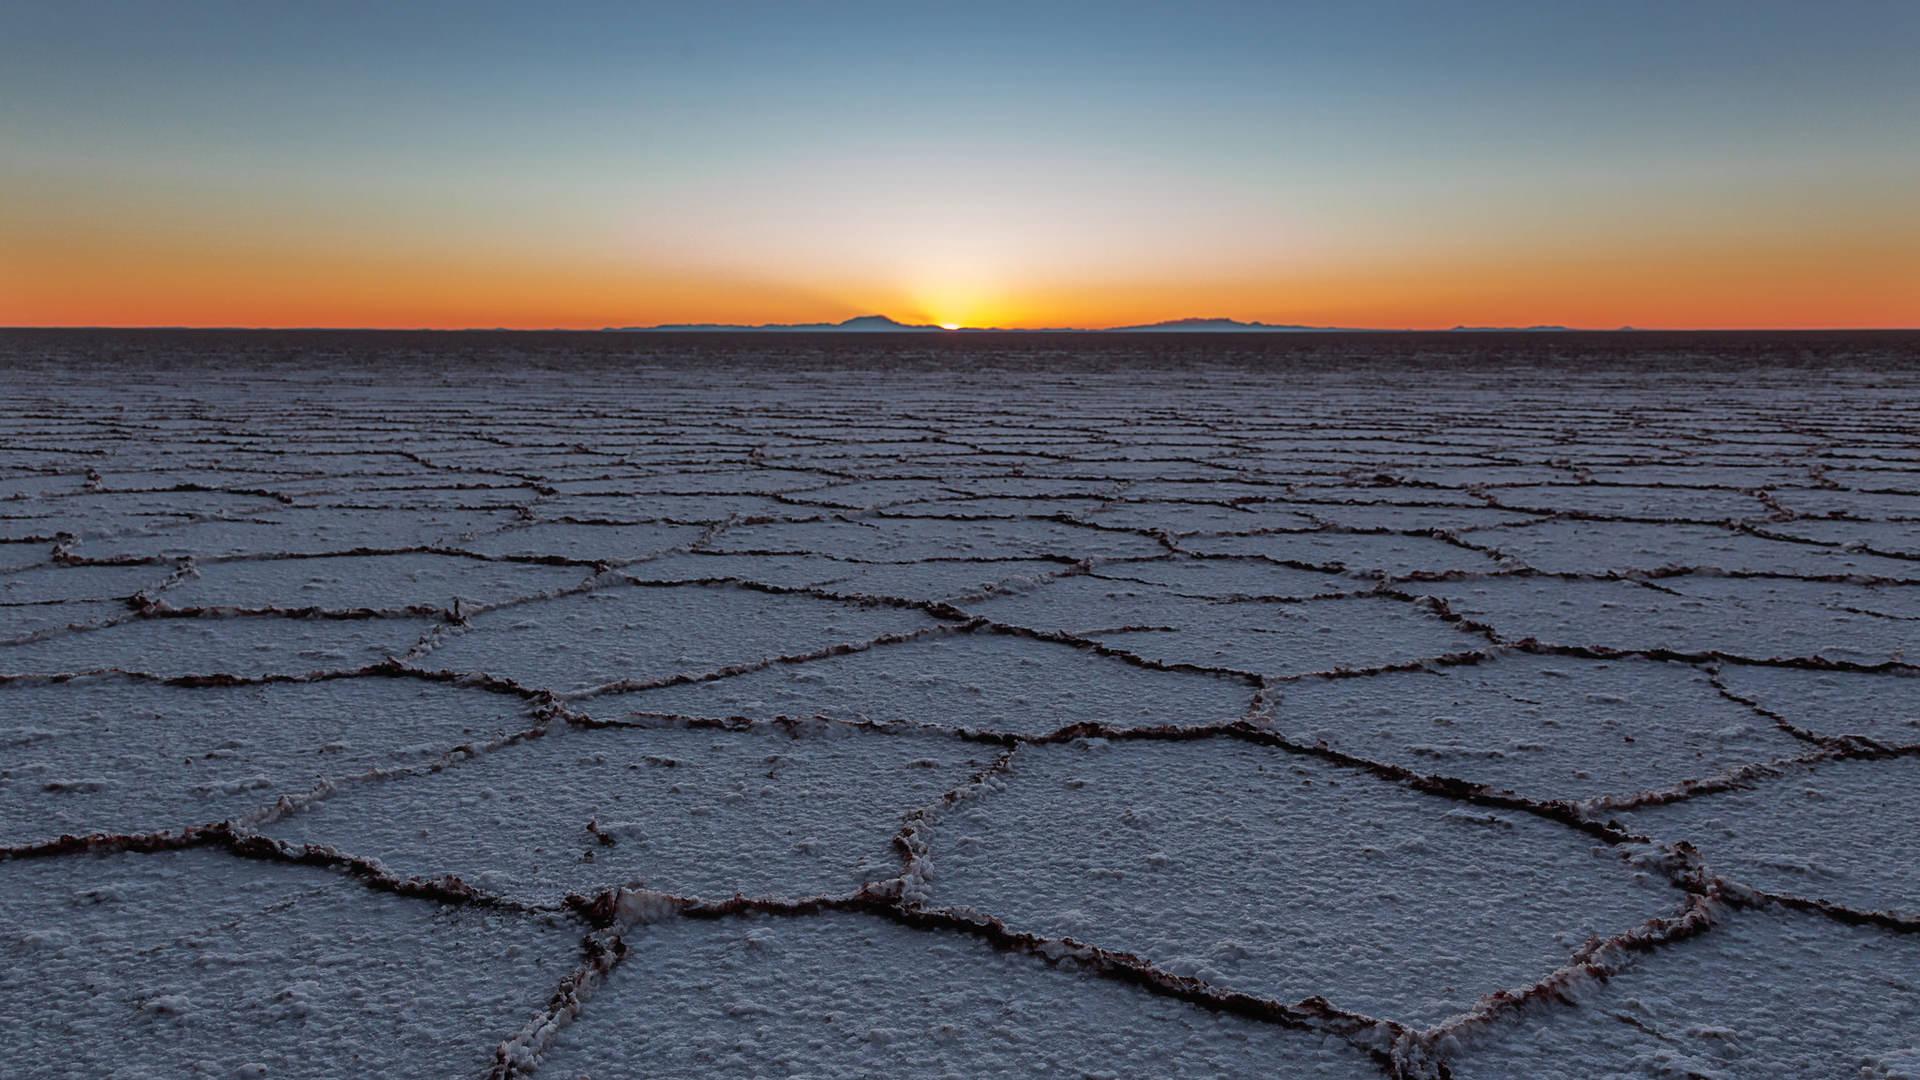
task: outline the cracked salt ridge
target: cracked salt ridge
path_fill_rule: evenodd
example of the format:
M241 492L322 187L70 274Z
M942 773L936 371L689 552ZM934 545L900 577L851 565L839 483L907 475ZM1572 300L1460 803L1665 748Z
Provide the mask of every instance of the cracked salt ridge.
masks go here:
M1038 735L1078 724L1106 724L1117 727L1225 725L1245 717L1254 692L1245 680L1198 673L1149 669L1067 644L981 630L970 633L932 636L796 665L778 665L728 678L594 698L576 706L597 717L615 720L628 711L719 717L821 716L886 724L932 724L975 731Z
M194 573L166 592L163 598L171 605L254 608L272 606L344 609L408 606L450 607L457 597L465 608L482 607L508 600L567 588L583 582L587 569L522 563L486 561L439 554L407 552L372 555L327 556L311 558L198 563Z
M1504 640L1535 639L1552 645L1625 650L1661 650L1690 655L1720 654L1757 660L1818 658L1862 665L1882 665L1920 655L1920 621L1892 620L1850 609L1885 603L1897 611L1911 611L1920 594L1914 587L1872 586L1770 579L1695 577L1657 581L1658 589L1627 580L1576 580L1526 575L1472 580L1420 582L1407 587L1444 600L1458 614L1491 625Z
M540 903L628 884L700 896L848 894L867 882L897 877L901 867L892 840L906 812L933 801L993 758L999 750L934 733L867 734L817 722L791 733L771 724L730 731L666 726L565 729L488 753L428 776L344 785L263 829L275 838L324 844L378 859L399 874L418 877L452 874L493 893Z
M995 595L962 606L967 613L1047 632L1073 634L1164 664L1181 664L1283 677L1344 668L1357 669L1404 663L1485 648L1487 639L1455 627L1421 606L1385 597L1370 596L1267 603L1215 603L1178 596L1171 588L1083 576L1066 577L1024 593ZM1258 565L1233 564L1233 592L1263 596L1265 580ZM1115 572L1131 574L1141 565L1128 563Z
M1213 502L1183 502L1135 501L1130 497L1106 502L1100 509L1077 514L1087 522L1116 527L1167 530L1177 535L1192 532L1229 532L1267 528L1305 528L1314 526L1315 521L1297 508L1257 503L1234 506ZM1195 493L1188 498L1205 498L1201 493Z
M1158 586L1176 596L1191 599L1289 598L1302 599L1367 592L1376 583L1328 571L1300 569L1260 561L1228 558L1191 559L1160 557L1149 560L1105 560L1090 568L1092 578L1117 583L1116 590L1131 585ZM1150 615L1151 607L1131 607L1124 609ZM1119 596L1155 595L1152 589L1143 594L1115 593ZM1032 587L1011 591L1032 592Z
M1826 544L1854 546L1883 555L1900 557L1909 560L1920 559L1920 520L1884 521L1854 521L1810 519L1766 524L1766 531ZM1920 576L1910 569L1909 576Z
M566 1077L741 1075L1017 1077L1056 1073L1090 1077L1134 1076L1147 1064L1163 1075L1246 1075L1269 1073L1329 1080L1380 1076L1366 1055L1333 1036L1265 1024L1137 990L952 932L912 928L867 915L827 912L803 918L751 914L717 921L673 916L625 932L626 954L540 1067L539 1074Z
M417 662L426 669L495 674L532 688L577 692L599 687L629 688L857 647L884 637L924 632L943 625L925 613L909 607L858 604L725 584L660 585L632 583L486 612L474 617L465 628L448 634Z
M100 559L141 556L194 555L204 557L242 555L334 553L361 548L388 550L451 544L466 536L504 526L518 518L512 510L486 512L432 510L341 510L323 507L282 507L250 513L244 518L216 518L121 535L83 539L73 550L82 557Z
M1422 572L1493 571L1502 566L1496 558L1431 537L1390 534L1359 534L1339 532L1309 532L1240 536L1194 536L1181 539L1182 549L1204 554L1253 555L1299 564L1342 566L1354 572L1400 575Z
M572 921L454 906L376 891L330 870L245 859L214 849L0 860L0 963L31 978L0 978L0 1014L9 1018L9 1061L15 1075L39 1077L307 1077L480 1074L488 1062L487 1035L514 1031L577 958L581 931Z
M1527 987L1563 966L1590 936L1609 936L1678 911L1684 897L1660 872L1634 868L1623 852L1580 830L1520 810L1473 805L1412 790L1366 772L1231 738L1169 743L1093 740L1016 750L1007 774L989 779L988 790L943 812L933 829L926 875L933 903L992 912L1016 929L1130 951L1174 974L1281 1001L1324 995L1341 1008L1423 1027L1462 1013L1487 993Z
M1535 515L1478 506L1433 506L1386 502L1331 503L1301 501L1282 504L1312 517L1313 523L1351 530L1445 530L1464 534L1468 530L1526 523L1539 520Z
M1773 540L1708 525L1659 524L1560 519L1518 529L1482 529L1461 533L1461 540L1490 547L1527 566L1551 573L1623 572L1686 565L1736 573L1758 573L1803 577L1846 576L1899 581L1920 579L1920 566L1912 562L1853 553L1844 550Z
M847 521L787 522L733 526L708 546L713 550L731 552L819 553L884 560L900 560L958 555L1025 558L1063 554L1079 557L1145 556L1164 552L1164 545L1135 533L1053 521L987 519L975 521L940 518L891 518Z
M0 644L0 673L12 675L74 673L119 669L166 676L227 674L246 677L288 672L307 672L356 668L404 652L439 621L415 617L349 618L305 618L286 615L241 615L230 617L137 617L122 607L123 621L97 629L85 629L16 644Z
M1706 672L1685 664L1632 659L1600 660L1504 653L1470 664L1379 674L1369 678L1301 679L1272 690L1271 729L1299 743L1321 743L1357 757L1391 762L1418 772L1440 773L1541 801L1627 795L1728 772L1746 765L1805 755L1818 747L1791 735L1765 716L1721 695Z
M595 524L571 522L533 522L477 537L462 545L479 553L503 556L557 556L598 562L623 563L656 555L690 544L701 538L705 530L699 527L656 524Z
M1507 486L1488 488L1487 493L1502 508L1551 514L1564 513L1650 518L1739 519L1768 517L1770 511L1762 501L1746 491L1720 489L1560 484L1536 486ZM1745 477L1731 477L1726 487L1737 488L1752 486Z
M1909 671L1878 673L1837 672L1750 665L1725 665L1717 675L1728 691L1788 724L1815 737L1829 739L1857 738L1892 747L1920 746L1920 673Z
M1655 949L1609 980L1571 986L1562 1002L1537 1004L1462 1038L1447 1057L1456 1080L1500 1080L1557 1075L1574 1061L1584 1075L1686 1077L1723 1080L1762 1076L1810 1080L1853 1075L1861 1080L1907 1080L1920 1074L1920 935L1892 933L1873 926L1854 926L1763 905L1722 915L1711 930L1682 944Z
M694 583L731 579L849 599L884 597L924 604L957 603L1003 588L1030 588L1053 577L1078 570L1082 564L1070 559L978 559L966 557L894 563L873 563L811 555L741 555L701 551L672 553L619 568L621 576L648 583Z
M49 564L31 568L6 571L7 576L0 584L0 637L14 637L13 618L26 613L26 607L59 602L96 601L122 601L136 593L158 589L173 573L168 566L67 566Z
M327 779L430 763L455 747L482 745L534 726L528 705L517 697L411 679L369 678L231 686L174 687L116 674L59 682L21 681L0 686L0 845L17 845L72 835L157 832L240 817L268 808L279 795L302 795Z
M1779 765L1727 790L1712 791L1670 803L1623 811L1617 819L1632 831L1667 840L1685 839L1698 849L1708 870L1741 884L1779 894L1825 902L1863 912L1886 912L1920 924L1920 753L1889 757L1872 757Z

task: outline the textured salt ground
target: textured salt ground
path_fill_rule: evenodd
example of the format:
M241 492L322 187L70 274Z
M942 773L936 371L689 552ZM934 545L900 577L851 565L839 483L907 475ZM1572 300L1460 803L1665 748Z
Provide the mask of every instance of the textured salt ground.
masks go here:
M1383 674L1370 678L1306 679L1280 687L1270 720L1274 730L1303 743L1324 743L1349 754L1509 790L1537 800L1624 797L1694 779L1711 778L1747 765L1807 754L1816 748L1790 735L1771 720L1719 693L1706 673L1689 665L1636 660L1601 661L1508 653L1473 664Z
M356 680L160 689L148 681L103 675L60 683L26 682L0 686L0 844L24 844L71 834L155 832L228 819L270 806L279 795L304 793L324 779L425 763L457 747L496 739L534 724L527 706L519 699L472 689L400 679Z
M542 689L577 690L618 680L650 680L780 657L936 626L934 619L912 609L848 604L806 596L778 595L742 588L695 585L664 587L628 585L488 612L474 618L470 631L450 637L421 660L423 667L464 672L486 672Z
M734 677L593 699L580 706L598 717L616 719L625 711L728 717L820 716L886 724L936 724L944 727L1038 735L1077 724L1103 723L1121 727L1221 725L1242 719L1252 702L1253 688L1242 680L1203 674L1154 671L1067 645L990 632L933 636L799 665L777 665Z
M8 1069L18 1076L75 1078L425 1076L477 1075L487 1068L492 1042L516 1029L576 962L580 929L531 917L454 907L378 892L329 870L267 863L208 849L156 854L84 855L0 862L0 956L14 976L0 978L0 1014L9 1018Z
M272 616L245 616L214 619L140 618L99 629L0 646L0 674L45 674L117 669L171 676L221 674L252 676L358 668L408 651L436 621L423 618L327 619Z
M426 668L517 680L531 698L390 675L228 688L137 683L124 701L85 680L0 685L29 714L9 730L34 779L0 790L5 836L40 837L44 828L156 828L255 810L333 776L329 797L286 805L279 821L399 875L453 873L530 900L632 880L724 897L738 883L782 899L905 875L903 901L951 902L955 863L1012 898L987 915L1052 920L1214 980L1180 992L1316 993L1418 1023L1543 976L1587 940L1678 909L1669 874L1692 864L1636 842L1628 863L1591 832L1251 741L1277 735L1560 801L1698 850L1708 872L1829 901L1911 912L1911 758L1872 758L1866 744L1912 745L1910 631L1920 620L1910 541L1920 508L1911 372L1887 356L1805 371L1747 354L1736 374L1694 364L1456 367L1451 343L1414 366L1343 355L1319 369L1220 366L1185 344L1110 367L986 350L964 369L912 355L849 373L834 346L751 364L671 359L694 341L601 364L535 338L461 337L458 357L415 342L358 365L359 345L265 370L238 359L138 346L142 361L101 366L58 340L30 345L32 401L0 419L0 615L47 638L0 654L42 665L293 674L405 656ZM673 1054L683 1034L736 1072L1019 1074L1107 1059L1070 1029L996 1056L1046 1013L1136 1049L1105 1069L1125 1074L1173 1039L1191 1049L1167 1073L1302 1072L1296 1032L1235 1022L1069 965L1053 969L938 926L832 913L689 923L684 966L698 978L709 931L761 922L834 939L795 966L826 981L725 1022L692 1022L622 981L651 969L628 961L555 1042L555 1065L620 1000L604 1046L621 1055ZM1703 981L1764 1009L1724 1012L1687 968L1727 927L1636 953L1616 984L1556 981L1573 1000L1636 978L1632 1000L1674 1021L1648 1031L1561 1005L1502 1006L1459 1028L1458 1076L1555 1075L1569 1059L1636 1076L1678 1061L1717 1075L1913 1075L1920 1051L1878 1032L1913 1027L1900 987L1872 983L1912 935L1879 928L1845 949L1849 927L1798 902L1771 937ZM1067 716L1127 727L1221 687L1243 713L1255 679L1170 669L1180 663L1269 675L1246 737L1116 743L1134 766L1040 798L1025 768L1065 748L1021 747L1004 775L988 769L1004 746L807 720L725 731L583 730L586 717L822 713L943 725L964 714L1032 734ZM381 1061L359 1073L476 1074L584 956L575 924L553 963L515 982L527 1000L486 1023L454 1023L467 1065ZM444 619L141 618L123 599L137 590L166 605L447 607ZM842 986L877 986L848 1010L901 1006L844 1045L804 1002ZM616 755L555 753L620 738L716 740L695 767ZM1211 758L1220 743L1346 781L1262 786ZM1016 961L1054 989L1014 1022L945 1020L1003 1006ZM1433 1080L1426 1035L1404 1034L1418 1053L1388 1061L1324 1047L1364 1074ZM1414 598L1425 594L1536 644L1508 650ZM983 958L896 992L941 941ZM1879 663L1875 672L1710 660L1711 652ZM1043 632L1024 637L913 610L936 601ZM848 957L839 925L883 928L907 947ZM1242 932L1297 894L1309 897L1286 937ZM1510 541L1557 576L1528 575L1471 548ZM448 751L534 725L547 735L470 758ZM471 981L428 966L409 990L434 1001ZM299 869L377 899L446 914L431 898L390 898L362 880ZM619 563L581 594L479 608L583 584L591 568L551 559ZM540 698L613 680L671 684L648 692ZM219 867L292 869L217 850L202 879L220 896ZM58 1044L27 1075L93 1074ZM1698 665L1596 656L1606 648L1670 648ZM964 817L1007 800L1031 812L969 832ZM1757 761L1821 752L1857 758L1767 773ZM54 566L59 554L142 558L139 567ZM90 888L115 861L55 856ZM792 764L740 749L755 739L803 747ZM929 1011L974 1037L891 1020ZM1002 836L1004 861L948 847ZM105 1019L74 1028L73 1046L104 1043ZM879 623L926 636L873 644ZM669 790L653 774L721 776ZM897 770L886 749L932 747ZM719 978L697 1000L739 1001ZM1511 1021L1539 1044L1493 1037ZM1189 556L1178 545L1260 554Z
M625 935L630 952L540 1069L540 1075L608 1080L646 1076L918 1076L927 1077L1128 1076L1146 1069L1165 1076L1280 1075L1331 1080L1379 1075L1362 1053L1332 1037L1247 1021L1003 951L962 934L913 930L871 917L830 913L806 918L746 917L714 921L674 918L636 928Z
M992 791L948 810L935 826L930 859L931 902L996 913L1016 929L1133 952L1174 973L1286 1002L1321 994L1343 1008L1416 1025L1437 1024L1494 991L1524 988L1559 968L1590 935L1608 936L1677 910L1681 893L1585 833L1520 812L1465 805L1412 791L1366 773L1235 740L1220 738L1174 744L1091 741L1022 749Z
M1830 901L1861 910L1893 911L1920 918L1920 755L1889 759L1832 761L1810 766L1791 766L1736 789L1621 814L1621 820L1630 828L1659 838L1688 840L1696 846L1712 871L1765 890Z
M566 731L505 748L426 777L351 785L264 830L275 837L327 845L373 857L404 876L430 877L451 873L489 890L532 901L550 901L627 884L697 896L843 894L901 871L891 840L907 811L931 802L992 760L994 749L940 736L860 733L818 725L796 736L769 727L745 731L617 729Z
M1920 1075L1920 937L1762 909L1732 913L1699 938L1656 950L1607 983L1583 987L1571 1002L1541 1005L1475 1036L1450 1064L1458 1080L1520 1080L1559 1074L1578 1062L1579 1075L1601 1077L1690 1077L1713 1080L1759 1077L1811 1080L1848 1076L1868 1080L1905 1080Z
M386 555L215 562L197 566L195 574L167 591L162 598L172 606L267 607L313 607L334 610L416 607L451 608L456 598L466 607L485 606L573 586L586 579L587 569L508 562L492 562L447 555L406 553Z

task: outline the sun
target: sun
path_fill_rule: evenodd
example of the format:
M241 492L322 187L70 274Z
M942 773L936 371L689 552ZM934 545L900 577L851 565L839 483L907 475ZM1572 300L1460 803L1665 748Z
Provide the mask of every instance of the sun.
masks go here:
M955 323L940 323L939 325L941 329L949 331L959 330L961 324Z

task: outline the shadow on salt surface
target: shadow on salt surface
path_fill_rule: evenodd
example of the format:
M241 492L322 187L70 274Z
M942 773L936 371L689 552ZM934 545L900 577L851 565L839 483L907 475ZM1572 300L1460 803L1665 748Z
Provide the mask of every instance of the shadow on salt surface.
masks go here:
M1280 676L1412 661L1485 647L1485 639L1462 631L1411 604L1386 598L1366 597L1288 602L1212 602L1178 596L1173 590L1154 585L1080 576L1064 578L1025 593L994 596L965 606L968 613L1037 630L1078 634L1161 663L1182 663Z
M0 672L13 674L77 672L113 668L168 676L217 673L244 676L358 668L406 652L438 621L424 618L325 619L276 616L249 616L211 619L141 618L111 626L18 644L0 645Z
M1701 577L1660 581L1663 590L1685 590L1679 595L1627 581L1585 581L1543 577L1517 576L1474 581L1419 583L1418 592L1444 598L1456 612L1490 624L1506 639L1535 638L1545 642L1632 650L1663 648L1681 652L1718 651L1729 655L1759 658L1818 657L1872 664L1920 652L1920 624L1845 609L1890 602L1910 610L1913 601L1902 599L1886 588L1797 581Z
M1785 718L1788 722L1821 736L1862 736L1890 746L1920 746L1920 673L1897 671L1882 673L1835 672L1766 666L1725 664L1719 676L1728 689Z
M943 736L859 733L822 725L793 736L772 728L735 731L668 729L562 729L426 776L348 786L263 830L284 839L325 844L380 860L402 876L454 875L490 891L542 902L627 884L697 896L849 894L865 882L897 876L902 867L891 840L907 811L935 800L991 761L998 750Z
M1657 873L1636 871L1619 853L1578 830L1516 811L1487 809L1417 792L1362 772L1227 738L1173 744L1095 740L1020 749L993 792L947 809L932 833L932 904L991 911L1014 929L1132 952L1176 974L1197 976L1224 987L1287 1001L1323 994L1339 1007L1423 1027L1463 1011L1486 993L1532 985L1562 965L1591 935L1608 936L1678 910L1682 895Z
M927 628L937 621L916 610L842 603L808 596L774 594L722 585L649 586L617 585L604 589L476 615L467 631L451 636L419 662L425 668L506 676L526 686L576 691L616 680L646 681L699 672Z
M148 832L219 821L271 805L279 794L305 792L325 777L357 774L376 767L414 764L468 743L500 737L533 725L527 706L516 698L409 679L362 679L205 688L166 687L118 676L99 676L57 684L18 683L0 687L0 844L16 844L100 832Z
M633 1076L751 1077L800 1073L815 1077L894 1076L1011 1077L1066 1075L1081 1077L1271 1075L1319 1080L1376 1078L1380 1074L1364 1054L1335 1037L1240 1019L1007 951L963 935L910 929L868 916L828 913L802 918L747 916L716 921L672 918L633 929L624 939L631 950L549 1054L539 1074L605 1080Z
M448 609L457 597L468 607L490 605L518 597L535 595L581 583L589 572L582 568L489 561L422 553L201 563L196 574L166 592L161 599L174 606L287 607L318 607L327 609L390 608L420 605Z
M1920 1075L1920 937L1762 908L1730 913L1704 935L1645 954L1631 968L1604 983L1577 987L1573 1001L1539 1005L1473 1034L1451 1054L1453 1075L1461 1080L1503 1080L1564 1075L1570 1063L1579 1063L1580 1076L1691 1077L1713 1080L1759 1077L1811 1080L1848 1076L1866 1080L1907 1080Z
M1894 758L1830 761L1811 766L1791 766L1741 788L1620 814L1627 828L1663 839L1692 841L1712 872L1764 890L1830 901L1858 909L1893 911L1920 918L1920 755Z
M1473 664L1383 674L1361 679L1307 679L1279 687L1271 721L1274 729L1300 743L1323 742L1345 753L1504 789L1541 801L1628 795L1727 772L1739 766L1805 754L1817 749L1750 709L1721 695L1704 672L1685 664L1638 660L1600 661L1506 653Z
M257 861L206 849L151 854L85 855L0 862L0 962L33 978L0 979L0 1014L8 1017L9 1064L18 1076L112 1077L205 1075L223 1077L447 1076L481 1074L490 1062L489 1033L509 1034L539 1007L576 961L579 929L538 918L435 904L379 892L329 870Z
M1245 717L1254 691L1244 680L1197 673L1155 671L1071 646L1014 635L982 631L934 636L798 665L778 665L734 677L589 700L582 706L593 715L613 720L628 710L722 717L824 716L881 723L931 723L949 727L1037 735L1082 722L1130 726L1226 724Z

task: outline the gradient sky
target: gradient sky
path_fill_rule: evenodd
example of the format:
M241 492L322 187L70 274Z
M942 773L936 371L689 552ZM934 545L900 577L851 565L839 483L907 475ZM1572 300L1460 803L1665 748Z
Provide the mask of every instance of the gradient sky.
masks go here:
M1109 325L1195 315L1334 325L1920 326L1920 4L1909 2L1238 4L507 4L0 2L0 325L577 326L693 321L812 321L880 311L905 320L1006 326Z

